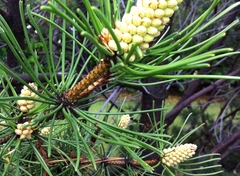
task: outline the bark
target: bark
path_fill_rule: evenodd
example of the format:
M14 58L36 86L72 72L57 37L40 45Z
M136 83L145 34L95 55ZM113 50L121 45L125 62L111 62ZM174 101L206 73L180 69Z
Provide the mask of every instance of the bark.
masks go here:
M228 149L230 145L231 146L235 143L239 141L240 137L240 129L238 130L230 136L224 141L223 141L220 143L214 148L213 148L211 152L214 153L221 153Z
M192 93L193 90L191 90L191 88L194 89L194 90L198 89L198 86L199 80L196 80L196 84L192 85L194 86L189 86L189 90L190 93L186 92L188 89L187 89L184 94L185 94L178 103L173 109L173 110L166 115L166 119L165 122L167 125L168 126L171 124L179 113L192 102L199 98L200 97L212 91L218 87L219 86L225 83L228 80L218 80L213 83L207 87L196 93ZM229 74L229 76L238 76L240 73L240 68L238 68L238 69Z

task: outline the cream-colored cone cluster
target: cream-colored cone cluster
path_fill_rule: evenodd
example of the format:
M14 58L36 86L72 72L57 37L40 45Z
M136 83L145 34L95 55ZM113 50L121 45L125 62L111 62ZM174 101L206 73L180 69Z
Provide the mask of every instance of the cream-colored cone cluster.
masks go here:
M180 163L185 161L194 155L197 148L198 147L194 144L181 144L181 145L174 147L162 150L165 155L162 159L162 163L170 167L172 167L176 166Z
M48 136L48 135L50 132L50 127L45 127L41 129L41 133L39 133L43 136Z
M136 6L131 7L130 13L124 14L121 21L116 21L115 26L114 32L117 37L119 42L125 56L129 51L133 43L138 43L139 47L142 52L141 54L143 55L144 51L149 48L149 43L153 41L155 37L159 36L161 31L163 30L165 26L170 20L170 18L178 8L178 4L182 2L182 0L138 0ZM112 38L108 30L104 28L101 33L102 37L104 37L107 44L109 48L113 51L117 51L117 46L115 42ZM129 59L134 61L135 57L134 55Z
M120 128L125 128L123 129L127 128L130 122L130 117L128 114L126 115L121 116L121 117L120 121L118 125Z
M25 122L24 124L19 123L18 125L17 123L17 129L15 131L16 134L19 135L20 135L20 139L26 139L24 138L31 139L31 133L33 132L33 128L32 126L28 126L25 128L23 128L23 126L29 124L29 122Z
M4 128L5 126L3 125L6 125L6 121L1 121L0 124L0 130Z
M20 109L20 111L24 112L28 112L31 109L35 107L35 102L31 100L18 100L17 103L19 105ZM20 96L22 97L26 97L37 98L37 95L33 92L26 86L23 86L23 90L22 88ZM37 90L37 86L34 85L34 83L29 83L29 84L33 89Z

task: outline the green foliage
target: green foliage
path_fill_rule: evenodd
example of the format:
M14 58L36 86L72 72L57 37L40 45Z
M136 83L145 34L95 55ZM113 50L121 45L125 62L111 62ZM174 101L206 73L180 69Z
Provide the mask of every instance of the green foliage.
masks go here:
M47 6L42 6L41 9L50 13L47 17L31 11L30 5L26 6L26 13L32 26L36 29L38 41L32 41L29 32L24 27L24 34L30 56L23 52L3 17L0 17L0 32L2 37L14 54L22 69L21 73L26 73L38 87L38 90L33 89L28 83L15 72L11 70L1 62L0 67L0 82L3 87L0 99L0 120L6 122L0 132L1 141L0 164L0 175L85 175L118 175L122 173L127 175L142 174L152 174L156 166L161 166L163 175L172 175L176 172L191 176L195 171L200 175L215 175L221 173L220 166L212 162L220 159L217 154L206 155L193 157L189 163L182 164L177 167L169 168L160 161L164 156L163 149L179 145L183 143L195 132L200 128L200 125L183 135L183 130L188 118L183 124L177 135L172 138L165 133L163 115L160 122L150 118L153 128L148 132L140 132L136 130L141 126L136 116L143 113L152 113L165 110L161 109L138 110L131 112L121 112L121 108L114 112L92 112L87 109L94 103L93 99L122 83L130 85L149 77L162 78L166 80L151 84L158 84L180 79L208 78L217 79L232 79L239 80L239 77L216 75L177 75L171 74L178 70L196 69L208 66L208 61L239 54L228 48L217 49L212 51L208 50L211 45L224 36L225 32L235 25L238 21L234 22L214 36L196 45L191 45L192 37L200 32L223 16L235 6L240 4L235 4L204 24L202 24L219 1L215 0L210 8L185 29L162 38L152 47L147 50L145 56L132 62L128 59L133 53L137 54L139 49L136 43L127 57L123 57L120 45L109 21L113 21L112 14L116 17L120 16L119 1L99 1L100 11L97 7L92 7L88 0L83 1L88 13L84 14L78 9L76 13L67 7L65 1L56 0L49 2ZM81 78L90 62L99 62L103 58L111 58L111 75L110 84L95 94L89 94L76 101L69 101L64 94L73 88ZM107 27L118 47L118 54L110 52L107 47L101 44L98 37L103 27ZM15 133L18 123L29 122L24 128L30 126L33 130L31 139L21 139ZM25 97L19 96L21 89L15 87L10 79L16 80L36 94L39 98ZM36 101L36 107L26 112L21 112L16 104L18 100ZM121 115L130 114L132 118L131 125L134 130L121 128L118 125ZM56 28L60 31L61 47L57 57L53 50L53 39ZM141 156L144 150L148 150L157 155L155 164L148 164L145 156ZM37 20L45 20L49 28L47 42L44 37L44 32ZM20 6L22 25L26 26L22 1L20 1ZM51 127L48 136L41 135L41 130L45 127ZM43 51L46 56L40 56L37 51ZM182 56L185 51L190 51L190 55ZM59 23L55 23L59 16L63 20ZM149 144L147 140L152 140L155 145ZM96 83L96 79L87 89ZM140 83L136 86L148 85ZM93 44L88 48L89 41ZM85 63L81 64L83 56ZM80 33L81 41L77 38ZM122 108L126 105L123 101ZM170 61L166 65L164 61ZM38 76L42 74L42 80ZM67 41L71 41L70 46ZM112 59L116 57L116 62Z

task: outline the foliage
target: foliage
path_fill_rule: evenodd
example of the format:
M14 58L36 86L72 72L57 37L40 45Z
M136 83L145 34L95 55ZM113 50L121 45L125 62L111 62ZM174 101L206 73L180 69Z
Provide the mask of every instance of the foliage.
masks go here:
M47 16L31 11L30 5L26 6L26 13L29 20L36 33L30 35L27 29L23 28L27 45L30 54L23 52L3 17L0 17L1 35L16 57L21 68L18 72L13 71L0 62L1 84L3 88L0 99L0 119L5 122L0 132L1 142L1 164L0 174L5 175L55 175L118 175L122 173L126 175L152 175L155 167L160 167L163 175L167 174L172 175L177 172L187 175L197 174L202 175L212 175L221 173L220 165L214 163L219 159L219 154L212 154L192 157L187 163L182 163L177 167L169 167L160 161L164 156L163 149L170 147L176 147L184 142L202 126L197 127L182 136L183 129L189 117L184 122L179 132L173 138L165 133L164 122L164 115L162 115L160 123L151 118L153 128L148 132L137 132L140 125L137 119L132 118L130 126L135 127L125 129L118 126L122 115L128 114L120 107L117 112L91 112L87 109L94 103L97 96L117 87L118 84L144 86L169 82L174 80L202 78L239 80L239 77L218 75L195 75L191 74L181 75L175 75L176 71L210 67L207 62L240 53L228 48L224 48L208 51L209 47L225 35L225 32L237 24L237 20L212 37L192 46L193 37L227 13L240 3L234 4L204 24L203 23L219 1L215 0L207 11L181 31L173 33L166 37L162 35L154 45L148 49L143 57L139 54L139 46L134 44L127 56L123 56L120 45L112 29L113 25L106 20L114 21L120 17L119 1L114 0L112 4L108 1L99 1L100 10L95 7L91 7L90 1L83 1L88 13L84 15L81 10L77 9L76 14L66 6L66 1L55 0L40 8L44 11L50 12ZM107 28L111 34L118 47L118 52L111 52L107 46L103 44L99 38L103 27ZM32 139L21 139L15 134L18 124L29 122L23 129L29 127L33 128ZM21 89L14 86L12 80L16 80L38 96L37 98L19 96ZM35 107L27 112L21 112L16 104L18 100L35 101ZM152 107L150 110L138 110L127 113L133 116L143 113L152 113L165 110ZM37 85L38 90L34 89L21 77L20 73L26 74ZM149 77L161 78L166 80L148 84L141 83L141 80ZM142 156L143 150L149 150L159 157L152 160L146 160L146 156ZM56 41L60 41L61 47L58 51L54 50L55 46L54 42L55 31L60 31ZM44 20L49 29L47 33L49 40L45 40L46 31L38 24L39 20ZM22 25L26 26L22 1L20 6ZM83 79L89 64L98 63ZM49 132L46 137L40 133L45 127L49 127ZM132 1L128 0L126 11L132 6ZM136 60L130 61L132 54L136 54ZM108 86L98 88L109 80ZM152 140L156 145L149 144L147 140ZM104 115L103 119L99 119L99 115ZM30 38L33 35L38 35L34 39ZM44 51L44 56L38 54ZM74 94L81 89L80 94ZM186 50L191 54L185 55ZM116 19L112 19L112 13Z

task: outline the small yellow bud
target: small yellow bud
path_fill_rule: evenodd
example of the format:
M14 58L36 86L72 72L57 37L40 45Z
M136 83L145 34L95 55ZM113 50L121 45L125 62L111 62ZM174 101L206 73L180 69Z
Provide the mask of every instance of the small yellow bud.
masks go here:
M160 19L156 18L154 19L152 19L152 25L151 26L155 27L159 27L162 23L162 21Z
M141 7L139 7L138 10L137 15L142 18L145 17L145 8Z
M165 25L161 25L156 28L160 31L162 31L165 27Z
M162 159L162 163L168 165L166 166L172 167L176 166L180 163L186 160L194 155L197 148L198 147L194 144L181 144L180 146L172 147L173 148L164 149L163 152L165 155Z
M147 28L148 27L150 26L152 22L150 18L146 17L145 17L141 19L141 25Z
M124 53L128 52L129 46L128 48L128 44L124 42L120 42L121 49L122 49Z
M134 54L128 59L132 62L135 60L136 56Z
M147 8L149 8L149 2L150 4L149 0L142 0L142 7ZM138 1L139 1L140 0L138 0Z
M138 15L134 15L132 21L132 22L136 27L141 25L141 19Z
M138 7L134 6L132 6L130 12L131 15L133 16L138 15Z
M167 3L167 7L170 8L175 8L178 4L177 0L168 0Z
M139 35L135 34L134 36L133 34L132 41L134 43L139 43L139 44L143 42L143 37L142 37Z
M29 134L25 136L25 138L30 139L31 139L31 134Z
M120 128L125 128L123 129L127 128L130 121L130 117L128 114L126 115L121 116L121 117L120 121L118 125Z
M20 134L20 139L25 139L26 137L26 135L22 134L21 136Z
M111 50L116 51L117 51L117 46L114 40L109 40L108 45Z
M147 35L143 36L143 41L147 43L151 42L152 40L153 42L154 37L152 35L146 34Z
M147 33L151 35L156 35L158 33L158 29L155 27L151 26L147 28Z
M149 8L146 8L145 11L145 16L149 18L153 18L155 14L153 9Z
M18 135L22 135L22 130L18 129L15 129L15 133Z
M37 98L37 95L33 92L32 91L30 96L33 98Z
M128 25L127 29L128 33L130 33L132 35L136 34L137 28L135 25L131 24L129 25Z
M117 21L116 20L115 27L121 31L122 33L127 32L127 24L125 22Z
M164 11L165 13L165 17L170 17L174 14L174 10L170 8L166 8Z
M28 104L26 105L27 109L33 109L35 106L35 104Z
M20 111L23 112L28 112L29 111L27 107L25 106L20 106Z
M140 36L144 36L147 32L147 28L141 25L142 26L138 26L137 29L137 34Z
M139 48L144 51L149 48L149 43L141 43L140 45L139 43Z
M31 95L31 91L30 90L22 89L21 91L21 95L26 96L30 96Z
M20 106L24 106L27 105L27 101L25 100L17 100L17 104Z
M27 130L23 130L22 133L24 135L28 135L29 133L29 131Z
M161 9L165 9L166 8L168 4L166 0L159 0L158 5L159 8Z
M27 104L33 104L35 102L31 100L26 100Z
M114 29L114 32L118 40L121 41L122 37L122 32L118 29Z
M32 126L27 126L26 129L30 131L32 128Z
M123 15L122 20L124 22L128 25L132 23L132 15L127 13Z
M161 18L164 17L165 13L164 10L160 9L156 9L154 12L154 16L157 18Z
M149 7L152 8L154 10L158 8L158 1L156 0L152 0L151 2L150 0Z
M176 11L180 8L177 6L171 9L175 10L173 11Z
M24 85L23 88L25 90L29 90L29 88L28 87Z
M153 35L154 38L159 36L161 34L159 30L158 32Z
M130 43L132 40L132 35L128 33L123 33L122 37L122 41L126 43Z
M44 127L41 131L41 135L46 136L50 133L50 127Z
M168 17L163 17L162 19L162 23L165 24L167 24L170 20L170 18Z

